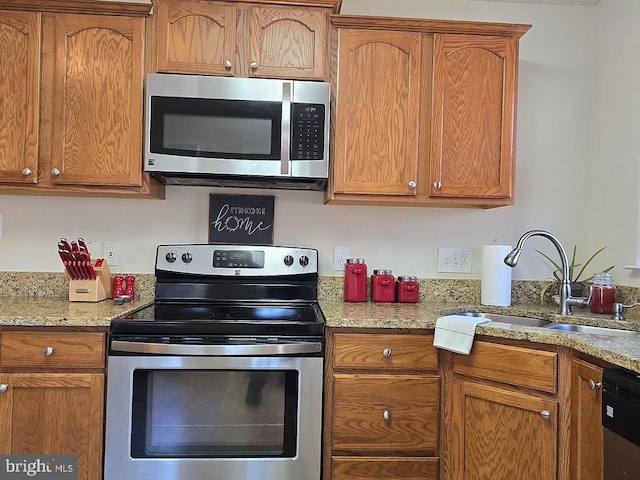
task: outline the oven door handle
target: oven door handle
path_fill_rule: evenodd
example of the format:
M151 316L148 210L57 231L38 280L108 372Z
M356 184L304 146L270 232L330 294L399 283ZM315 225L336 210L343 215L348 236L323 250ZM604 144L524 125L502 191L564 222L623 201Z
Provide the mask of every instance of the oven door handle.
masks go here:
M305 354L318 353L322 351L322 343L316 342L269 343L265 344L196 345L170 344L124 341L113 340L111 344L111 350L121 352L148 354L202 356L241 356Z

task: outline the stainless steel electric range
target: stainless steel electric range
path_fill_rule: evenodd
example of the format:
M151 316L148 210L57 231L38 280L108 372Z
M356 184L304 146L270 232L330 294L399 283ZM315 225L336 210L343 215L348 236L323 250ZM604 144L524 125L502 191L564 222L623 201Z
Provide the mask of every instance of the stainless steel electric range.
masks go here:
M209 245L164 245L157 248L155 303L112 323L110 330L107 393L105 480L197 480L201 479L248 480L320 480L321 471L321 448L324 330L324 319L317 302L318 256L315 249L265 246Z

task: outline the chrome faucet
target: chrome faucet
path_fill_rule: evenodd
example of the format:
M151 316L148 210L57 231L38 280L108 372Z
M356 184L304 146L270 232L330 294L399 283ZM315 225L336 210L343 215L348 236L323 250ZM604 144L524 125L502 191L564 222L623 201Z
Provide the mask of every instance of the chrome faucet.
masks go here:
M571 304L577 304L581 303L581 299L572 299L571 294L571 289L569 275L569 264L566 252L559 240L552 234L543 230L531 230L522 235L518 241L515 248L504 258L504 263L511 267L515 267L522 252L522 249L526 241L533 236L541 236L550 240L556 248L561 258L562 270L560 287L559 288L559 305L558 314L565 315L572 315Z

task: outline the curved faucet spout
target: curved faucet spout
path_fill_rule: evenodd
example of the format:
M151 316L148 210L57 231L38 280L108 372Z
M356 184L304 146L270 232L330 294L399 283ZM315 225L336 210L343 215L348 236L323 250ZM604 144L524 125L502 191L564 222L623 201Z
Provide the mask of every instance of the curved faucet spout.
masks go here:
M541 236L550 240L556 248L561 258L562 272L561 281L559 289L559 306L558 313L562 315L572 315L571 307L568 301L571 297L571 289L569 275L569 264L565 249L557 238L552 234L543 230L531 230L522 235L515 247L504 259L505 264L511 267L515 267L522 252L523 247L527 240L533 236Z

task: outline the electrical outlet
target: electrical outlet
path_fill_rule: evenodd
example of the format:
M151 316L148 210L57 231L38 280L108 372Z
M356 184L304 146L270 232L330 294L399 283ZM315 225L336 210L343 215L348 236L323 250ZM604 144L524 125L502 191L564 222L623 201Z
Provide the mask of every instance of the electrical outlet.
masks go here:
M119 243L113 242L105 242L104 251L104 257L108 265L113 266L117 266L119 257Z
M443 273L472 273L472 249L439 248L438 251L438 272Z
M350 254L350 247L339 247L335 246L334 249L334 271L343 271L345 267L347 259Z

